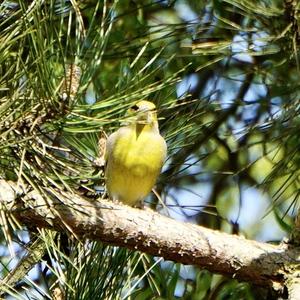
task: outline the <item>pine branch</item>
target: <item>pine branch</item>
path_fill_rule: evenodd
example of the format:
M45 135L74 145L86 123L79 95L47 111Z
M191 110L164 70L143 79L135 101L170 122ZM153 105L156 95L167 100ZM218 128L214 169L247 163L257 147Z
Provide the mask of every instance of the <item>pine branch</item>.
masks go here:
M29 242L27 246L27 253L20 261L14 269L2 280L0 280L1 285L0 286L0 296L3 296L10 288L10 287L14 286L25 277L28 272L42 259L46 252L46 247L44 243L38 239Z
M239 236L231 235L192 224L178 222L150 210L140 210L105 200L89 201L69 192L49 190L50 200L45 201L41 195L34 191L22 195L17 198L15 183L0 180L0 201L5 210L4 214L9 214L18 219L20 223L26 226L36 226L40 228L47 228L59 231L69 230L79 239L94 239L110 244L144 252L180 263L194 265L228 276L264 287L268 286L273 288L277 293L281 293L290 286L295 290L295 285L287 285L292 279L296 270L295 266L299 263L299 248L289 244L274 245L248 240Z

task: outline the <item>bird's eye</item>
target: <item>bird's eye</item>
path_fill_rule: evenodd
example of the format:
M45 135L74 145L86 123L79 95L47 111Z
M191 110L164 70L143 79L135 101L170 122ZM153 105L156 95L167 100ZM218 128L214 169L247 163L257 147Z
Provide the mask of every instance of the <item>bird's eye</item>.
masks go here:
M136 105L133 105L131 108L132 110L136 111L140 108Z

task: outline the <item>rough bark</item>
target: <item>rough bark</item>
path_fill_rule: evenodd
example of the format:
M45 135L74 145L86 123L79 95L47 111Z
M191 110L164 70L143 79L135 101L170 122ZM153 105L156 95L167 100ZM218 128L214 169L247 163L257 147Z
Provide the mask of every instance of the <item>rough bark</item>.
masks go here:
M231 235L192 224L179 222L149 210L140 210L105 200L89 201L71 193L58 191L49 193L51 200L45 201L42 196L35 192L31 192L17 197L16 184L0 180L0 202L3 212L8 216L16 218L22 225L48 228L59 231L63 231L67 229L75 234L80 239L88 238L119 246L141 251L170 260L185 264L196 265L202 268L261 286L269 286L278 292L282 291L292 279L299 264L299 249L288 244L274 245L248 240L240 236Z

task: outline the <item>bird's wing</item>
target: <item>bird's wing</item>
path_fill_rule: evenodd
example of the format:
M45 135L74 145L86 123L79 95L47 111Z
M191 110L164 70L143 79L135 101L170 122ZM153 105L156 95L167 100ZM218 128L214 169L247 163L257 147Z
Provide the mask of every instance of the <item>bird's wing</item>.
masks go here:
M107 165L107 162L111 153L112 153L114 146L118 133L118 131L117 131L113 133L107 138L106 143L106 147L105 154L104 158Z

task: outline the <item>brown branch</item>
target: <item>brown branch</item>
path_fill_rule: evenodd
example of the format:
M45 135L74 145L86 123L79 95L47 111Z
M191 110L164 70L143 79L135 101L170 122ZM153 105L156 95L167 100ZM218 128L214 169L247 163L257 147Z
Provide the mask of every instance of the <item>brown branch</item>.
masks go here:
M278 246L249 240L239 236L231 235L192 224L178 222L150 210L141 210L104 200L90 202L72 193L49 191L52 201L45 201L37 192L30 192L17 199L15 184L0 179L0 204L7 215L14 216L22 225L42 227L60 231L70 230L80 239L87 238L135 250L139 250L147 253L180 263L194 265L241 280L262 286L269 286L278 291L282 292L288 279L294 271L295 266L299 265L299 249L284 243Z

